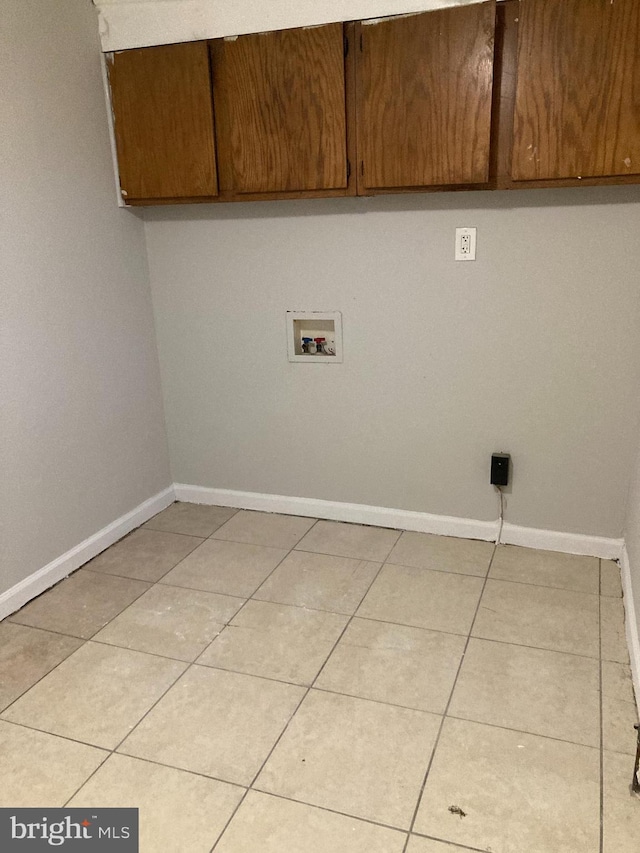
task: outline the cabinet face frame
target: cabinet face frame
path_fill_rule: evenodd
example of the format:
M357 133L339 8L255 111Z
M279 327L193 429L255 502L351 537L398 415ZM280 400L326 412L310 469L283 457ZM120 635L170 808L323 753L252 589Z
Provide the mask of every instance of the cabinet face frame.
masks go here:
M149 199L155 201L175 195L180 198L193 197L207 199L218 194L218 185L210 69L206 45L197 41L118 52L107 59L107 66L120 185L119 191L127 204Z
M350 23L341 23L342 32L344 75L344 115L345 137L344 142L346 174L343 187L323 189L244 191L239 188L234 168L234 157L232 137L232 117L225 97L216 97L216 87L219 77L225 43L225 39L217 39L210 42L212 72L214 79L214 110L216 118L219 172L219 201L243 201L355 196L356 192L355 163L355 72L354 49L354 25ZM253 36L239 36L231 45L243 38L252 38ZM269 37L269 33L261 35ZM328 26L340 26L336 24Z
M357 73L358 195L491 188L491 145L493 104L496 81L494 77L496 3L492 0L482 3L365 21L356 23ZM422 97L412 121L413 129L431 126L433 139L418 136L418 163L416 167L392 165L409 159L406 153L414 143L407 138L393 140L384 152L384 143L368 142L385 134L383 124L387 123L387 138L399 127L403 108L397 108L397 120L386 116L385 95L368 97L367 85L379 93L386 87L392 97L394 73L408 100L414 79L406 73L413 65L424 70L422 77L415 76L417 94ZM417 49L407 62L398 40L407 34L411 37L414 33L421 34L413 43ZM472 93L476 120L466 114L460 94ZM450 73L439 80L438 58L450 62ZM477 46L478 65L467 60L469 42ZM393 55L395 50L396 61L388 67L379 57ZM454 65L465 70L463 77L452 74ZM400 176L404 171L406 177L411 171L413 180L403 180ZM376 42L381 53L375 56ZM398 173L398 179L391 177L392 172Z

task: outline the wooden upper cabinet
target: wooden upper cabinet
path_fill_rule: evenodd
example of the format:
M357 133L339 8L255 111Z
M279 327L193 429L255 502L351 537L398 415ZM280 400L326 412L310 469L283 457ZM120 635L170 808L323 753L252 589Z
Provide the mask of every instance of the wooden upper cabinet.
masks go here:
M214 99L218 134L221 190L234 194L253 194L317 192L346 189L348 184L345 50L344 25L339 24L281 31L217 40L212 47Z
M519 31L513 148L511 172L515 181L640 175L640 0L520 0Z
M194 42L129 50L114 54L108 65L122 196L127 200L211 197L217 195L217 186L212 99L208 49L207 42Z
M357 65L359 190L394 188L420 188L444 185L481 184L488 181L489 175L495 21L495 1L363 23L360 27L360 51Z

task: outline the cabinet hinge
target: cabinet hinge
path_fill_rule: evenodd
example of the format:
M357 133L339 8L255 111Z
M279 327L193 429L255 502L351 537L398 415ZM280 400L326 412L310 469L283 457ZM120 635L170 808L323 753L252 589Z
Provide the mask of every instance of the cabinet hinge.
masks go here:
M364 162L365 161L361 160L360 171L361 175L364 176Z
M363 35L364 34L360 33L360 40L359 38L360 49L361 53L363 50Z
M349 50L349 40L347 36L345 34L344 39L344 58L346 58L348 54Z
M351 174L351 164L349 159L347 159L347 182L349 181Z

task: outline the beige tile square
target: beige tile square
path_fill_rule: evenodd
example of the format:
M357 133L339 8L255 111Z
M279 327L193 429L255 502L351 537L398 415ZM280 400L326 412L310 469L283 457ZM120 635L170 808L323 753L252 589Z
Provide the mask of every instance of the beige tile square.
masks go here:
M96 635L94 639L100 642L188 661L193 661L219 633L225 625L243 604L243 599L196 590L159 585L154 586Z
M496 853L599 853L600 756L598 750L591 748L479 724L447 719L441 735L415 823L416 832L483 850L490 849ZM448 810L452 806L458 806L467 814L464 819Z
M204 538L209 536L238 512L233 508L181 502L176 502L144 524L143 528Z
M377 562L381 562L385 560L400 535L400 531L348 523L320 520L307 534L296 547L300 550Z
M628 756L604 751L604 799L603 818L604 840L603 853L637 853L639 848L640 830L640 795L631 792L631 783L633 763Z
M333 611L350 615L355 611L380 568L380 564L340 557L293 551L254 595L256 599L265 600L315 609Z
M347 616L261 601L249 601L242 610L201 656L197 663L300 684L309 684L313 681L348 621Z
M212 538L273 547L289 550L295 546L304 535L315 523L317 519L269 513L241 510L234 517L215 532Z
M82 640L16 624L6 621L0 624L0 712L81 645Z
M183 663L132 651L89 642L81 647L4 712L1 718L110 749L118 744L186 667Z
M603 659L628 664L629 656L625 627L625 609L622 599L602 596L601 601L601 654Z
M287 550L268 547L209 539L202 544L191 554L162 579L162 583L247 598L251 596L269 574L280 562L286 554Z
M601 574L600 591L601 595L611 597L622 598L622 592L621 573L619 565L613 561L605 560L601 560Z
M389 563L420 568L486 577L495 545L490 542L463 539L416 532L403 532L387 559Z
M404 833L371 824L349 817L254 791L250 791L216 848L216 853L300 853L402 853L405 839Z
M448 712L453 716L596 747L600 747L600 725L599 662L595 659L471 638Z
M386 564L383 568L358 610L358 616L453 633L468 635L483 586L483 579L474 577Z
M466 847L464 848L445 842L438 841L422 837L413 834L410 838L406 853L464 853L465 849L468 852L470 848Z
M12 622L88 639L149 588L149 584L129 578L108 576L80 569L69 577L27 604L10 618Z
M524 584L519 584L490 579L487 583L480 605L473 630L473 636L599 658L599 645L598 596L584 593Z
M118 752L155 761L243 785L250 783L292 715L304 693L304 688L250 676L194 666L182 677L119 748Z
M447 704L466 642L465 638L428 630L356 618L351 623L321 673L314 687L411 708L443 714Z
M70 801L69 807L117 808L134 807L139 809L140 849L147 852L158 851L165 853L209 853L244 793L244 789L211 779L114 753L98 771Z
M602 661L603 740L604 748L613 751L635 756L637 745L637 733L634 728L638 721L638 715L629 665L608 661Z
M94 571L152 582L156 582L199 545L202 540L190 536L139 528L103 552L87 564L86 568Z
M599 559L549 551L538 550L509 545L499 545L491 565L490 578L570 590L595 594L599 594Z
M439 727L441 718L428 713L312 690L305 699L259 776L255 788L400 828L409 827Z
M62 807L68 799L109 755L102 750L0 720L0 808L21 808Z

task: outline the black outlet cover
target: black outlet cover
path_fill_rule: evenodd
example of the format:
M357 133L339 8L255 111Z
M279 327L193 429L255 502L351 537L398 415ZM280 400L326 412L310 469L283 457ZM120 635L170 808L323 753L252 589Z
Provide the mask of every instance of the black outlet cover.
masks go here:
M491 476L490 481L492 485L501 486L507 486L509 481L510 469L510 455L502 453L493 453L491 459Z

